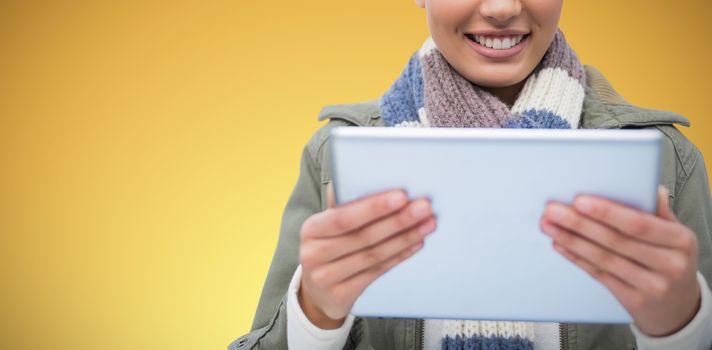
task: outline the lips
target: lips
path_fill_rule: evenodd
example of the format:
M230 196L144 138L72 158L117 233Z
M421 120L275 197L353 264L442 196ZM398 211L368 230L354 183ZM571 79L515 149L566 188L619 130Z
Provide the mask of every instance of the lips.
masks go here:
M490 48L499 50L504 49L508 49L520 43L523 39L525 35L499 36L488 36L482 35L466 34L469 39L483 46Z
M531 35L530 33L519 33L514 32L510 33L495 34L483 33L466 33L465 36L469 45L478 53L483 56L494 59L501 59L513 56L520 52L527 44Z

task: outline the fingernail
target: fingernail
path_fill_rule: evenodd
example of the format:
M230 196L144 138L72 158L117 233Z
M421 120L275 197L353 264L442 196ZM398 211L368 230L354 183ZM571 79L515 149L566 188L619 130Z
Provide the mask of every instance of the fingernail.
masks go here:
M553 243L553 248L558 252L565 255L566 251L562 246L557 243Z
M418 219L426 217L430 212L430 205L424 200L420 200L413 204L411 208L411 214L414 218Z
M405 195L402 191L397 191L389 196L388 203L389 207L393 209L395 209L399 208L404 205L407 199Z
M415 245L410 248L412 252L418 251L419 250L424 246L424 242L421 242Z
M590 198L584 197L578 197L574 202L574 207L578 210L584 213L588 213L592 212L593 208L593 202Z
M562 206L558 204L551 204L548 209L547 212L547 217L548 217L557 221L559 221L565 218L567 213L563 206Z
M428 220L427 222L423 224L419 227L419 231L422 235L426 235L433 232L435 228L435 220Z
M542 225L541 229L544 234L552 238L553 238L557 235L558 231L556 228L551 225Z

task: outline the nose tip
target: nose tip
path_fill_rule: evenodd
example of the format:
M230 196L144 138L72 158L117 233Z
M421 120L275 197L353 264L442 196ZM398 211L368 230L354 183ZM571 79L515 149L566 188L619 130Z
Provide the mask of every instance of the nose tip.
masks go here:
M521 2L518 0L487 0L482 3L480 10L482 16L493 21L500 22L506 22L517 16L521 13Z

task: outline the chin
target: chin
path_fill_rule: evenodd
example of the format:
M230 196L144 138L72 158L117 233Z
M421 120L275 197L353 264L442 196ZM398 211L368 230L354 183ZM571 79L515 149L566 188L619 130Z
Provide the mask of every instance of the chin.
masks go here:
M474 62L468 59L461 60L457 61L458 65L452 65L455 70L461 72L461 75L474 84L483 87L500 88L514 85L526 80L529 75L534 69L536 65L527 64L526 60L520 59L515 61L505 62L489 62L482 60L477 60ZM462 66L462 70L458 70L458 66Z
M498 69L482 69L467 75L466 78L471 82L479 86L487 88L499 88L511 86L519 83L526 79L529 74L519 73L508 71L502 72Z

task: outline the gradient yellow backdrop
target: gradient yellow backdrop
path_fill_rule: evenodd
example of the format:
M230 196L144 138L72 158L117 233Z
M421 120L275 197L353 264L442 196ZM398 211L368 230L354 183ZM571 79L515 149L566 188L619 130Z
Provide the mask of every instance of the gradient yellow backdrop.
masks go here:
M322 105L373 99L387 89L428 33L423 13L409 0L313 1L64 1L0 0L0 349L223 349L230 341L248 331L276 241L281 212L297 176L300 149L320 124L314 119ZM647 107L677 111L691 119L694 127L684 132L712 159L710 108L710 0L620 0L572 1L565 2L561 26L583 61L599 67L628 100Z

